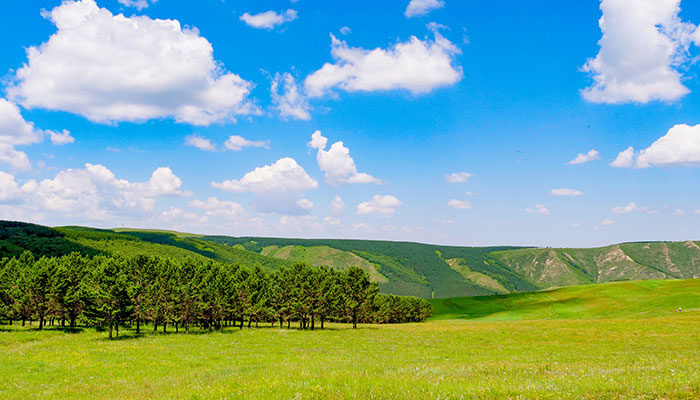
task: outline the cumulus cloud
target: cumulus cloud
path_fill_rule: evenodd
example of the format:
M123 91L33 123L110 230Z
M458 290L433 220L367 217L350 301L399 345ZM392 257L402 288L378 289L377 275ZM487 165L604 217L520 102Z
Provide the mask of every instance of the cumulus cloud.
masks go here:
M9 98L25 107L65 111L81 115L94 122L103 123L130 121L139 122L156 118L173 118L179 122L202 125L231 120L237 115L259 113L259 109L246 99L253 85L237 75L225 71L214 58L211 44L193 28L182 28L177 20L151 19L145 16L132 16L114 15L107 9L98 7L94 0L64 1L65 2L44 15L59 29L44 44L27 48L27 62L16 72L15 81L7 90Z
M270 142L266 141L253 141L249 140L237 135L231 135L224 144L224 147L228 150L239 151L246 147L257 147L268 148Z
M332 185L359 183L370 183L381 184L380 180L366 173L358 173L354 160L350 157L348 148L344 146L343 141L335 142L327 152L325 148L328 140L317 130L312 134L312 138L308 145L317 150L317 160L319 167L325 174L325 181Z
M442 8L445 4L443 0L411 0L408 5L404 13L405 16L409 18L417 16L421 16L426 14L433 10Z
M221 201L214 197L210 197L206 201L194 200L190 202L191 206L198 209L205 210L206 216L234 220L240 219L245 217L246 213L243 207L239 203L228 201Z
M679 124L671 128L665 135L658 139L647 148L642 150L637 153L631 146L618 154L617 158L610 165L614 167L625 168L634 167L638 168L659 167L677 167L700 166L700 125L691 126L683 124Z
M572 160L568 162L569 165L573 165L586 163L591 161L598 160L601 158L599 152L596 150L592 149L587 153L580 153Z
M556 188L558 189L553 189L550 191L550 195L556 196L560 196L575 197L583 195L583 191L567 188Z
M50 136L51 142L55 145L62 145L67 144L74 143L75 139L70 133L70 131L64 129L62 132L48 131L47 132Z
M338 214L344 211L345 207L345 204L342 199L339 195L335 195L331 202L329 207L333 213Z
M5 202L12 201L18 199L22 196L22 192L20 189L19 184L15 181L14 176L6 172L0 171L0 202Z
M389 216L394 214L396 208L402 205L401 201L395 197L390 195L375 195L371 201L360 203L357 207L357 214L362 215L373 214L383 216Z
M185 143L186 145L195 147L201 150L208 151L216 151L216 145L209 139L201 136L197 134L193 134L185 137Z
M453 173L446 175L446 180L450 183L463 183L467 182L470 177L474 176L470 173L466 172L455 172L457 173Z
M631 202L623 206L618 206L611 209L611 212L615 214L623 214L630 213L636 211L644 210L647 208L641 208L637 206L635 202Z
M280 74L278 72L272 80L271 87L271 97L276 110L282 118L291 118L301 120L308 120L312 117L309 112L310 106L306 97L301 93L293 76L289 73ZM280 85L283 87L280 93Z
M344 26L340 28L340 33L345 36L349 35L352 31L352 29L351 28L347 26Z
M636 166L642 168L654 166L661 167L694 166L700 166L700 125L691 126L683 124L673 127L662 137L657 140L648 148L640 151L636 161Z
M451 199L448 203L448 207L449 206L456 209L472 209L472 204L468 201L459 200L455 199Z
M615 224L613 223L615 222L609 219L604 219L601 223L601 224L607 226Z
M431 23L430 27L434 34L434 39L421 40L413 36L407 41L398 43L387 49L377 48L371 50L350 47L343 41L331 35L332 44L331 53L335 63L326 63L318 70L307 76L304 82L305 92L312 97L320 97L330 93L335 87L350 92L364 91L406 90L414 94L427 93L437 88L451 85L461 80L463 75L461 67L455 64L455 55L461 52L456 46L439 33L438 25Z
M19 199L23 205L41 211L55 212L65 216L73 216L93 220L102 220L126 213L143 213L153 211L157 198L168 196L176 196L189 194L181 190L182 182L168 167L162 167L155 170L147 182L132 182L122 179L117 179L113 173L103 165L86 163L84 169L69 169L59 172L53 179L31 180L18 188L13 176L8 174L0 175L0 200Z
M298 18L297 11L289 9L282 13L278 13L272 10L252 15L246 12L240 18L240 20L245 22L249 26L256 28L266 29L270 30L279 25L296 20Z
M588 60L582 69L593 76L594 84L582 92L584 98L591 102L612 104L630 102L646 103L654 100L669 101L675 100L690 92L682 83L680 68L689 62L688 52L691 42L700 45L700 33L695 25L680 21L680 0L601 0L602 16L599 23L603 36L599 42L600 50L596 57Z
M549 208L542 204L536 204L534 209L528 208L526 210L527 213L534 214L548 215L550 212Z
M634 148L631 146L625 150L620 152L612 163L609 165L616 168L627 168L631 167L634 163L635 153Z
M306 191L318 188L318 182L311 178L301 166L293 158L283 158L272 164L256 168L252 171L247 173L239 180L229 180L221 182L211 182L212 187L234 193L249 192L255 195L254 206L262 212L287 213L297 213L307 211L308 203L299 203Z
M149 4L149 0L118 0L119 3L123 5L128 7L132 7L137 9L140 11L146 8L150 5L150 3L155 3L158 1L156 0L150 0Z

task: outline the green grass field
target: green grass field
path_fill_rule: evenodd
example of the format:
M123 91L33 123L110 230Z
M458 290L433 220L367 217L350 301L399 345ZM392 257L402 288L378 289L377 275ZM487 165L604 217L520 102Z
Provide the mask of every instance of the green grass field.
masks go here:
M666 281L584 286L553 291L485 298L442 300L451 307L436 308L436 319L425 323L397 325L367 325L355 330L338 323L325 330L308 331L264 328L238 330L230 327L221 333L172 334L150 333L137 337L131 332L122 330L120 340L108 341L105 333L88 329L74 334L51 328L41 333L29 327L0 326L0 399L53 398L178 398L193 399L280 398L299 399L378 398L423 399L427 398L536 399L700 399L700 311L688 305L683 312L673 312L677 302L699 302L698 281ZM508 306L514 310L511 314L496 313L492 319L512 319L508 321L488 321L483 311L491 301L491 309ZM606 304L610 312L601 313L599 304ZM465 310L479 306L473 315ZM449 319L444 318L479 318L483 320Z
M603 318L640 318L673 315L678 308L688 311L700 311L700 280L685 280L630 281L568 287L552 290L491 296L470 297L430 300L433 307L435 319L452 319L513 320Z

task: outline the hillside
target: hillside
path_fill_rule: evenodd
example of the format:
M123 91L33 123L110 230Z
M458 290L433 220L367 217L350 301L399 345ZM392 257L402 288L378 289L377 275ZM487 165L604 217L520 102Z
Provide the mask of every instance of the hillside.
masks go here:
M407 242L325 239L301 239L207 236L168 231L122 228L111 230L77 227L50 228L31 224L0 221L0 257L19 255L26 250L38 255L56 256L76 251L87 255L106 254L129 256L137 254L178 258L189 257L262 266L267 272L295 262L304 262L314 265L327 265L340 270L355 265L365 269L380 286L381 292L427 298L444 298L527 292L557 287L629 280L700 278L700 246L698 242L668 242L628 243L598 248L568 249L509 247L465 247L432 245Z
M643 318L674 315L680 307L685 312L700 314L700 280L658 280L619 282L576 286L543 291L502 295L430 300L434 311L434 319L466 319L498 321L556 319L611 318Z

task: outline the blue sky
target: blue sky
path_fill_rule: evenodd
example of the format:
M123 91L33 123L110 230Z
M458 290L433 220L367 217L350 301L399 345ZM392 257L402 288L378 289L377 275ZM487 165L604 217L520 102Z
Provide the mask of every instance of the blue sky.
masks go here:
M60 1L9 1L0 17L0 205L0 218L54 225L125 226L235 235L391 239L463 245L591 246L638 240L700 239L700 138L698 64L700 4L686 0L614 0L565 2L515 1L491 3L447 0L364 2L278 1L68 0Z

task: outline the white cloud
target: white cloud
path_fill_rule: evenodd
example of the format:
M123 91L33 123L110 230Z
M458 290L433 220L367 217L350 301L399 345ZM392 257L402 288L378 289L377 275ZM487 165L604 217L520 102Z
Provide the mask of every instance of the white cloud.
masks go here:
M471 173L465 172L455 172L457 173L453 173L446 175L446 180L450 183L462 183L467 182L469 178L473 176Z
M224 147L229 150L235 151L239 151L246 147L257 147L268 148L268 141L253 141L249 140L237 135L231 135L224 144Z
M437 221L441 224L449 225L450 224L454 224L455 222L456 221L449 219L445 219L447 220L443 220Z
M333 213L338 214L344 211L345 207L345 204L342 199L339 195L335 195L331 202L329 207Z
M350 157L348 148L344 146L343 141L335 142L327 152L325 149L328 139L322 136L321 131L317 130L312 134L312 138L308 145L312 148L317 149L317 160L319 167L325 174L325 181L332 185L359 183L370 183L381 184L380 180L366 173L358 173L354 160Z
M298 200L296 204L298 207L304 210L309 210L313 209L314 205L314 203L307 199L303 198L299 200Z
M347 26L344 26L340 28L340 33L345 36L349 35L352 31L352 29L351 28Z
M382 216L389 216L394 214L396 208L402 205L401 201L395 197L390 195L375 195L371 201L360 203L357 207L357 214L361 215L374 214Z
M680 209L676 209L673 214L673 215L678 216L682 216L686 215L686 212L684 210Z
M119 3L123 5L128 7L132 7L137 9L140 11L146 8L150 5L148 0L118 0ZM156 0L150 0L150 3L155 3L158 1Z
M114 15L107 9L98 7L94 0L67 1L45 14L59 29L44 44L27 48L27 63L16 72L15 83L7 89L10 99L26 107L65 111L81 115L94 122L109 123L124 121L138 122L156 118L173 118L177 121L198 125L205 125L234 119L236 115L258 113L258 109L246 99L253 85L232 73L226 72L214 58L211 44L194 28L182 28L177 20L151 19L145 16L132 16Z
M534 209L528 208L526 210L527 213L533 214L537 214L546 215L550 213L550 211L545 205L541 204L536 204Z
M42 131L35 129L33 123L25 121L21 114L18 106L0 97L0 143L15 145L27 145L40 142L42 139Z
M700 166L700 125L691 126L683 124L676 125L669 130L666 135L658 139L649 148L640 151L636 161L636 167L643 168L654 166L659 167Z
M472 209L472 206L470 202L455 199L451 199L448 203L448 207L449 206L456 209Z
M612 104L630 102L646 103L654 100L669 101L677 99L690 92L682 83L681 67L689 62L688 51L691 41L700 46L700 34L694 24L682 22L679 16L680 8L680 0L601 0L601 8L603 15L599 22L603 36L599 42L600 50L595 59L589 59L582 69L593 75L594 84L582 92L584 98L591 102Z
M631 202L626 205L622 206L618 206L611 209L611 212L615 214L623 214L630 213L636 211L641 211L646 208L641 209L633 202Z
M446 4L441 0L411 0L408 5L404 13L405 16L409 18L417 16L421 16L426 14L433 10L442 8Z
M620 168L628 168L633 166L635 154L634 148L631 146L626 149L627 150L622 151L618 154L616 158L610 165L611 167Z
M293 76L289 73L280 74L278 72L273 79L271 85L271 97L276 109L282 118L286 118L290 117L294 119L303 120L308 120L312 117L309 112L310 106L306 97L301 93ZM280 94L280 84L283 84L283 92Z
M298 16L296 11L292 9L288 9L283 13L278 14L278 13L272 10L252 15L246 12L239 19L248 25L255 28L261 28L270 30L279 25L296 20Z
M161 212L159 216L160 219L166 221L170 222L185 221L192 221L198 219L198 215L194 213L184 211L183 209L176 207L171 207L169 210Z
M341 221L339 219L331 217L324 217L323 219L326 224L337 226L335 225L340 225Z
M247 173L239 180L231 180L220 182L211 182L212 187L234 193L249 192L254 194L256 198L254 204L257 209L262 212L287 213L291 214L308 211L308 203L300 202L303 198L303 193L309 190L318 188L318 182L311 178L301 166L292 158L283 158L272 164L264 166Z
M700 209L698 209L694 211L694 213L700 215Z
M550 191L550 195L556 196L560 196L575 197L583 195L583 191L567 188L556 188L558 189L553 189Z
M212 217L217 217L231 220L235 220L243 218L246 216L246 212L241 205L235 202L227 201L221 201L214 197L209 197L206 201L194 200L190 202L191 206L198 209L205 210L205 215Z
M195 147L201 150L208 151L215 151L216 147L212 141L197 134L193 134L185 137L185 143L186 145Z
M599 152L596 150L592 149L587 153L579 153L576 157L576 158L567 163L570 165L582 164L584 163L596 160L598 160L601 158Z
M50 135L51 142L55 145L62 145L67 144L74 143L75 139L70 133L70 131L64 129L61 133L50 130L46 132Z
M615 222L609 219L604 219L601 223L601 224L607 226L615 224L613 223Z
M18 171L26 171L31 169L31 164L28 157L24 152L16 150L12 145L4 143L0 143L0 162L8 164L13 170Z
M15 181L14 176L5 172L0 171L0 202L6 202L14 200L19 198L22 196L22 192L19 187L18 183Z
M168 167L162 167L155 170L147 182L132 182L122 179L117 179L113 173L103 165L86 163L84 169L69 169L61 171L53 178L40 181L31 180L21 186L21 198L23 206L42 211L54 212L63 216L84 218L90 220L103 220L131 213L141 214L153 211L157 198L167 196L176 196L188 194L181 190L182 182ZM1 184L4 188L14 186L8 176L4 176Z
M406 42L400 42L387 49L376 48L372 50L351 47L331 34L332 43L331 54L336 62L324 64L322 68L307 76L304 83L307 96L320 97L329 93L335 88L351 92L364 91L407 90L413 94L427 93L437 88L451 85L461 80L463 75L461 67L454 65L454 56L462 52L458 48L438 32L438 26L434 24L430 26L434 34L434 40L421 40L413 36Z

